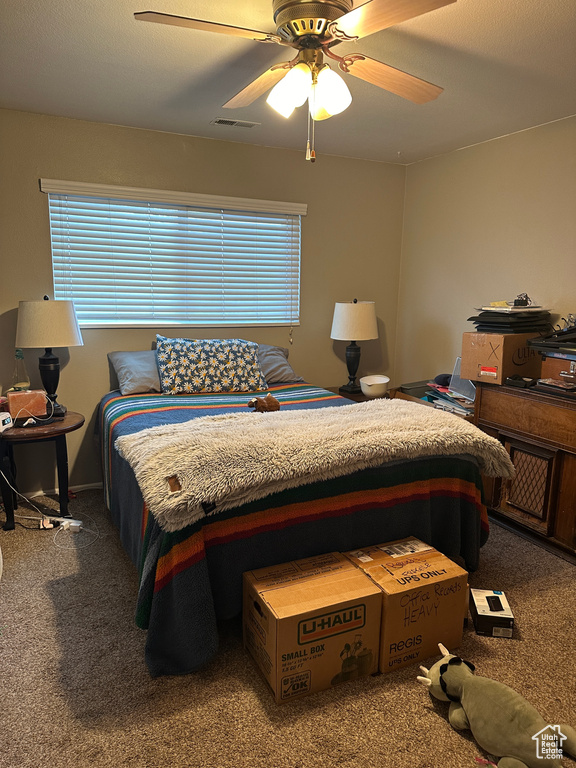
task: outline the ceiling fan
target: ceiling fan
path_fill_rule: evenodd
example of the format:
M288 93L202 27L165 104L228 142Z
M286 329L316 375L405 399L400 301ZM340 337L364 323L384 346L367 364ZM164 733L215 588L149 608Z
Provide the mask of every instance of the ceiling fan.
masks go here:
M394 25L452 3L457 0L370 0L354 8L354 0L272 0L276 34L202 20L151 11L134 13L137 20L166 24L250 39L258 42L278 44L296 49L298 54L290 60L272 66L224 104L225 108L247 107L272 87L267 102L286 117L309 98L311 121L325 119L344 110L352 100L346 84L324 61L324 56L336 63L339 70L419 104L433 100L442 92L442 88L360 53L339 56L332 50L343 42L352 42Z

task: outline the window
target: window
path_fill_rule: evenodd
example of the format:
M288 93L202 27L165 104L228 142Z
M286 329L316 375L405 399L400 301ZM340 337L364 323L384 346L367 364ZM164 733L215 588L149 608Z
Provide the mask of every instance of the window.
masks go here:
M41 190L48 193L55 299L73 299L80 324L84 327L143 326L215 326L290 325L299 323L300 243L300 220L307 213L305 205L99 185L41 179Z

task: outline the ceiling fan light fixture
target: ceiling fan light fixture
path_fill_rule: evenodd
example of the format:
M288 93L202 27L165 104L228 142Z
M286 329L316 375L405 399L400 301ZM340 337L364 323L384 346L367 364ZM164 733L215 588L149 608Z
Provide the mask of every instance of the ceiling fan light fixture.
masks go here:
M310 117L316 122L327 119L332 116L323 106L320 99L318 97L318 88L316 82L311 87L309 99L309 109Z
M351 104L352 96L344 80L326 64L318 74L315 82L312 87L309 99L310 111L313 120L317 121L326 119L343 111Z
M302 106L308 97L312 84L312 73L308 64L300 62L289 70L287 74L272 88L266 100L268 104L280 114L287 118L291 115L295 108Z

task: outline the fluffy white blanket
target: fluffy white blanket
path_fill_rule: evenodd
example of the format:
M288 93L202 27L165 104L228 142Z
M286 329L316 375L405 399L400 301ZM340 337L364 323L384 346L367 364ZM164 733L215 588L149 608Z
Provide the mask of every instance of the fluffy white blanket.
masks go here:
M208 507L215 505L215 511L231 508L285 489L340 476L395 460L434 455L472 454L486 475L511 477L514 470L508 454L500 443L468 422L451 414L398 399L382 399L346 406L261 413L250 412L201 417L181 424L154 427L116 440L116 447L133 469L147 505L165 531L178 530L204 516Z

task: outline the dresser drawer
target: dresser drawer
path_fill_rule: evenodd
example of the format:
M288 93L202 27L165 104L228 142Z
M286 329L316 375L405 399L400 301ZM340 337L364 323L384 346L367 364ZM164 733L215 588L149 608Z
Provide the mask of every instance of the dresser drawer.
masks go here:
M527 438L532 436L541 441L569 450L576 451L576 402L558 397L552 397L529 390L485 386L481 388L478 415L478 426L488 425L495 426L500 430L508 430L513 433L520 434Z

